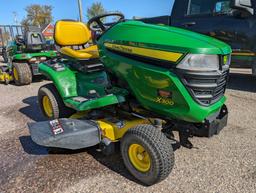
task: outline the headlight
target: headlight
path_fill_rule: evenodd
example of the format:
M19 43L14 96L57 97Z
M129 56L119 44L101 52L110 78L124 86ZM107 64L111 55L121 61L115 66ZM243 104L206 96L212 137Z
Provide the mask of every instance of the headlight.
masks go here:
M177 68L182 69L196 71L214 71L219 69L219 57L218 55L214 55L196 54L188 54L177 66Z
M227 67L227 69L230 65L231 61L231 55L227 55L223 56L223 67Z

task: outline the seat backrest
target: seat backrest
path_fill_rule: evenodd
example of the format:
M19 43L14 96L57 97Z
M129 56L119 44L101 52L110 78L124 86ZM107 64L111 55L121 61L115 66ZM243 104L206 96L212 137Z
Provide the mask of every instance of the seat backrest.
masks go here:
M56 21L54 35L55 43L60 46L68 46L83 45L87 43L91 38L91 33L85 24L81 22L64 20L61 20L57 22Z
M34 27L32 28L31 26L24 34L24 41L26 46L26 50L29 51L33 52L40 51L44 49L45 49L46 43L45 39L41 31L41 29Z
M44 37L41 32L27 32L26 43L29 45L39 45L46 44Z

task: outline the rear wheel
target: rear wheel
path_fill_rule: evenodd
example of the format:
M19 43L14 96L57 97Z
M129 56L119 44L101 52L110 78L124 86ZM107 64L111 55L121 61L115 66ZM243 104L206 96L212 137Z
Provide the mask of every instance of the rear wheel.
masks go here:
M13 69L12 67L13 77L14 81L16 85L20 86L25 85L29 85L32 81L32 75L31 70L28 64L26 63L13 63Z
M128 130L124 136L121 141L121 151L124 162L125 165L132 175L144 184L147 185L152 185L157 183L163 180L168 177L171 172L174 165L174 154L172 146L170 142L162 132L154 127L150 125L140 125L136 127Z
M40 107L41 110L44 115L45 116L49 119L53 119L64 118L70 117L71 115L75 113L75 112L73 109L66 107L63 101L56 88L53 84L48 84L41 87L38 92L38 100Z

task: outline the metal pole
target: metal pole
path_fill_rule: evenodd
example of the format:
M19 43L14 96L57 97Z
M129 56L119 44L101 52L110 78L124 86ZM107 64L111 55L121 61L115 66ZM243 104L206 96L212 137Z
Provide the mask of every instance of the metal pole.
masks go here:
M79 12L80 19L79 17L81 23L82 21L83 23L83 14L82 5L82 1L80 0L78 0Z
M17 12L13 12L14 20L15 25L18 25Z

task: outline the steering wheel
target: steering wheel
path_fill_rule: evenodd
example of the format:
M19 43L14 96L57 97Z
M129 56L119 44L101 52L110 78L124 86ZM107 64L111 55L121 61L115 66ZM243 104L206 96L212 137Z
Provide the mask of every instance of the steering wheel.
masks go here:
M88 28L92 31L100 31L104 32L112 26L119 22L124 20L124 18L125 18L123 14L119 13L111 13L107 14L104 14L94 17L89 20L87 24ZM113 23L109 23L111 24L107 26L107 25L103 23L102 19L110 16L114 16L119 17L119 19Z

